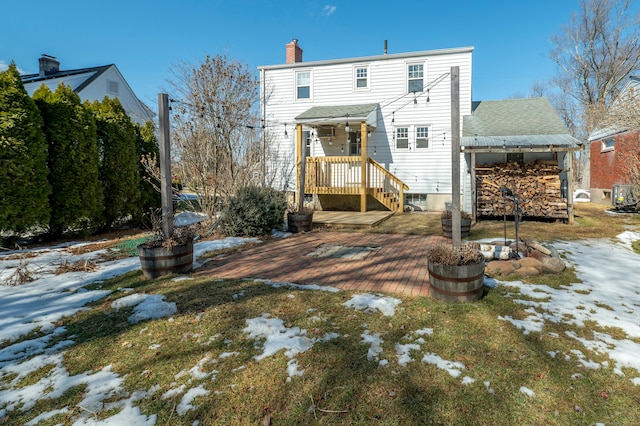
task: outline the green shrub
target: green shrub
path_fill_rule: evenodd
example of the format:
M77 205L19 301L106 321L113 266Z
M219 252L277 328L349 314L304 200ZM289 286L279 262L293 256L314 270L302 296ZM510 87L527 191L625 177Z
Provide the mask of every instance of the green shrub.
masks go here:
M281 226L284 222L284 216L287 206L284 194L274 189L267 187L247 186L239 189L223 210L221 223L225 233L232 236L246 236L251 237L271 234L272 229Z

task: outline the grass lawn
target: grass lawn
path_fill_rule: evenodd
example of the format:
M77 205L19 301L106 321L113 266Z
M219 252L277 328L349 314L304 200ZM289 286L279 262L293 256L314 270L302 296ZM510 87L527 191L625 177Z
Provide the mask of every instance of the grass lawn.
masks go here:
M92 284L89 289L111 290L110 295L91 304L88 309L61 321L66 328L51 344L73 339L74 344L65 350L63 364L71 377L98 372L107 366L124 380L125 393L145 392L135 403L146 415L156 415L157 425L269 424L494 425L553 425L636 424L640 416L640 390L629 378L640 376L640 372L627 368L625 377L615 373L607 358L580 347L589 359L601 365L597 370L583 367L574 351L578 345L575 337L589 339L598 331L624 338L622 330L603 329L595 324L583 327L547 321L542 332L525 334L501 318L525 318L528 307L512 300L518 290L505 285L489 290L481 302L470 304L449 304L429 298L390 294L380 296L381 300L398 299L394 315L356 309L346 304L358 293L317 291L273 286L263 282L223 280L203 276L180 280L173 276L146 281L138 271L105 282ZM524 221L519 235L540 241L612 237L630 226L640 226L639 217L607 215L602 207L591 204L577 206L576 226ZM13 410L0 415L0 424L25 424L41 413L62 410L37 425L71 424L80 411L85 389L80 383L53 399L40 399L30 411ZM134 308L114 309L111 303L132 293L164 295L166 301L176 303L178 311L170 317L131 324L128 320ZM267 356L265 338L252 337L247 325L258 320L282 320L282 335L309 345L305 351L291 355L282 350ZM441 234L438 215L409 214L392 217L370 232ZM470 239L503 237L503 222L484 222L474 225ZM577 280L573 270L556 277L537 277L539 284L558 289ZM51 367L43 367L19 379L25 389L51 373ZM123 397L114 394L100 410L92 413L92 420L106 419L115 413L108 403ZM186 408L183 398L190 388L198 390ZM0 409L3 389L14 377L0 377ZM513 237L513 223L507 225L509 239ZM0 342L0 350L9 344Z

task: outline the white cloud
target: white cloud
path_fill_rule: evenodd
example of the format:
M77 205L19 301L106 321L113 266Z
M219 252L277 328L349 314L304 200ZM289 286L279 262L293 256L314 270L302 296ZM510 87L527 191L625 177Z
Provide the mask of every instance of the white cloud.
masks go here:
M331 16L336 10L336 6L334 5L325 5L323 8L322 15L327 16Z

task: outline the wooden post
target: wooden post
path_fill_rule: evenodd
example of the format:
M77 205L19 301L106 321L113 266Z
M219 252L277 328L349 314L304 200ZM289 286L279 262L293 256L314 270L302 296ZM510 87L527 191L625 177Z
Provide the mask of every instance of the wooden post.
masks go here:
M474 224L477 220L477 193L476 170L476 157L475 152L471 152L470 157L471 173L470 177L471 191L472 218Z
M298 179L297 204L298 210L302 211L304 204L305 183L306 163L306 141L303 141L303 136L302 125L298 124L296 127L296 138L298 170Z
M460 195L460 110L459 87L459 67L455 66L451 68L451 118L452 140L452 235L452 244L455 249L461 248L461 238Z
M574 211L573 188L573 159L574 151L567 151L565 154L566 169L567 181L567 205L568 221L568 225L573 226L574 224Z
M366 212L367 196L367 134L367 126L364 120L361 124L360 136L361 138L361 150L360 154L361 158L361 187L360 191L361 195L360 212Z
M169 108L169 99L167 94L159 93L158 98L159 128L159 149L160 161L161 183L162 228L165 238L170 238L173 231L173 218L172 182L171 167L170 143Z

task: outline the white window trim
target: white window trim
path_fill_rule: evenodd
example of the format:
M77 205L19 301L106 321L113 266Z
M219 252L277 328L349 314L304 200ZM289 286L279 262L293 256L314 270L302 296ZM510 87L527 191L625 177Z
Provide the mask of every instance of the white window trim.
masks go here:
M430 125L425 125L421 124L419 125L415 125L414 128L414 142L415 150L418 151L423 152L430 151L432 150L433 142L433 137L432 126ZM428 146L425 148L418 148L417 143L417 129L419 128L427 128L427 136Z
M369 91L370 89L371 82L370 77L371 77L370 70L370 66L367 64L361 64L359 65L354 65L353 68L353 90L356 91ZM358 79L357 74L357 70L359 69L363 69L363 68L367 70L367 75L366 79L367 85L364 87L358 87L357 84Z
M393 147L396 152L410 152L411 148L411 126L407 125L398 125L393 127ZM397 144L397 131L401 128L406 128L407 130L407 148L399 148Z
M395 152L417 152L422 153L434 150L433 149L433 136L432 125L418 124L420 125L397 125L393 126L392 142L392 146ZM428 128L428 148L417 148L417 128ZM396 140L397 136L397 128L407 128L408 136L408 144L407 148L398 148Z
M409 90L409 66L416 65L423 65L422 86L422 90L415 93L423 93L426 91L427 73L427 61L418 61L414 62L405 62L405 68L404 72L405 78L405 85L406 93L414 93Z
M602 139L601 144L601 152L605 152L614 151L615 149L615 137L612 137L608 138ZM607 146L607 141L611 141L611 146Z
M294 72L293 83L294 88L293 90L294 98L295 102L311 102L313 99L313 73L312 69L306 69L302 70L297 70ZM298 98L298 80L297 78L300 73L309 73L309 98Z

